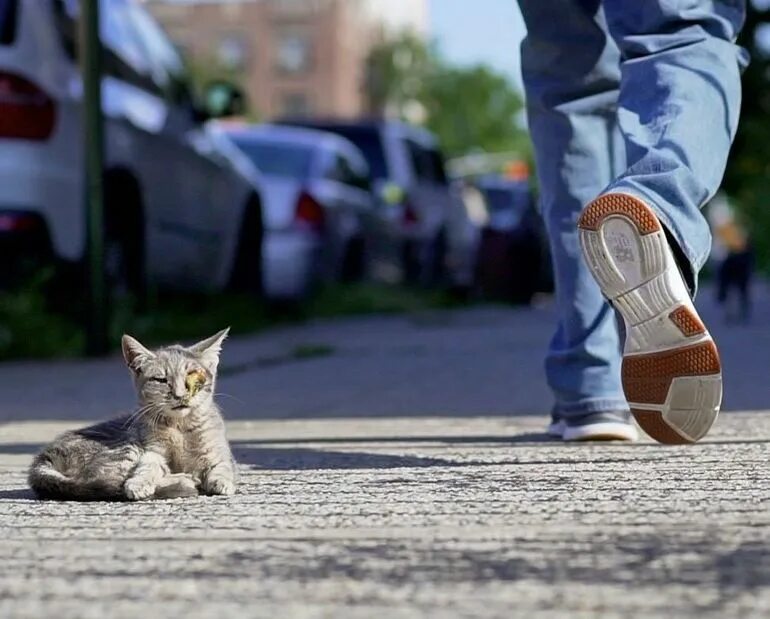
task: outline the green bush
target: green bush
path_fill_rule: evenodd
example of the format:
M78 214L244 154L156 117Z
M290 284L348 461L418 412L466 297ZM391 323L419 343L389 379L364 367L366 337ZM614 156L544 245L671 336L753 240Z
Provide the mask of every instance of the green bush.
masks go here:
M84 347L84 336L76 323L65 316L53 313L49 310L46 299L46 287L50 279L50 273L40 275L23 287L17 290L0 292L0 359L74 356L83 353Z

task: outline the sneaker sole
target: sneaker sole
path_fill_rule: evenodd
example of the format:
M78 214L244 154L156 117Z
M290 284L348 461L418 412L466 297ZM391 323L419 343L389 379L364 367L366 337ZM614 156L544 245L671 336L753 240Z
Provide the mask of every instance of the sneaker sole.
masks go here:
M705 436L717 417L722 397L722 381L721 366L716 345L697 313L667 241L663 228L654 212L641 200L628 194L610 193L599 197L585 208L578 222L581 246L589 267L604 294L621 314L627 327L622 370L623 388L631 410L641 428L654 439L665 444L693 443Z
M638 437L637 431L633 425L629 423L623 423L604 422L600 423L594 423L583 426L570 426L565 424L562 440L566 442L601 441L636 441Z

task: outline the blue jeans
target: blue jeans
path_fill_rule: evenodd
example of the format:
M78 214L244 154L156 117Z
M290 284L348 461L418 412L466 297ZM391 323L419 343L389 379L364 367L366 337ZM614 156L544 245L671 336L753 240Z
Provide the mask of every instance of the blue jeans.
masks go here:
M618 190L638 196L655 210L681 258L683 270L693 287L698 271L707 258L711 244L709 226L699 210L719 188L738 121L740 102L740 71L747 61L745 52L733 43L745 17L743 0L519 0L529 33L522 45L522 63L530 131L534 143L543 215L550 240L555 274L558 323L546 360L547 380L555 396L555 415L576 418L591 412L628 410L620 379L621 344L615 315L583 262L575 223L583 207L603 192Z

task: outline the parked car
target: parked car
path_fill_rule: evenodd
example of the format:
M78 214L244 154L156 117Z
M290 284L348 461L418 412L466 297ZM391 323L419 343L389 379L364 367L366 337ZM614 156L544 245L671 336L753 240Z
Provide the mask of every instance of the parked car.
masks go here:
M552 288L551 263L540 216L536 209L531 190L527 181L516 181L496 176L486 176L476 181L476 186L483 196L487 211L486 222L482 230L478 267L478 285L483 295L489 299L528 303L537 292L549 292Z
M105 268L111 289L128 288L140 294L149 283L183 289L214 290L230 285L257 290L261 284L262 215L259 177L254 167L235 149L222 146L204 122L205 116L194 102L181 58L156 22L138 3L127 0L101 0L105 74L102 87L105 119ZM33 253L67 264L80 264L84 259L86 240L84 204L83 86L76 59L78 2L74 0L0 0L0 243L12 253L14 265ZM23 245L17 242L22 234L26 239Z
M431 285L444 284L456 287L469 287L473 282L475 258L478 239L469 221L460 197L452 191L445 172L443 159L434 136L428 131L402 122L387 120L365 121L345 121L302 119L283 119L282 124L310 127L338 134L349 140L361 150L370 167L378 200L379 236L373 247L374 275L381 279L390 280L398 279Z
M372 227L374 203L368 166L360 151L348 141L335 134L302 128L266 125L243 125L221 124L220 128L260 171L264 180L264 225L265 229L264 270L265 289L269 297L298 299L305 296L317 281L351 281L363 279L367 269L367 233Z

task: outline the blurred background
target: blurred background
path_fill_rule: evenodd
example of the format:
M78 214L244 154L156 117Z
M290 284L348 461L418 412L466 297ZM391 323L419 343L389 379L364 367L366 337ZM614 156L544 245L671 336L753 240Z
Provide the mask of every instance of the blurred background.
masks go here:
M235 333L253 332L308 318L427 310L483 303L546 304L553 287L548 249L537 207L537 192L523 106L518 47L526 32L514 0L341 0L100 0L102 127L86 146L84 119L89 119L83 77L83 8L77 0L0 0L0 358L76 356L113 347L125 330L152 344L175 339L193 339L230 323ZM744 117L722 191L707 211L716 235L712 274L728 320L749 321L748 282L751 272L770 269L770 190L766 181L770 164L770 1L752 1L742 41L754 58L745 75ZM85 173L92 152L103 153L98 181ZM103 333L94 333L94 302L105 319Z

